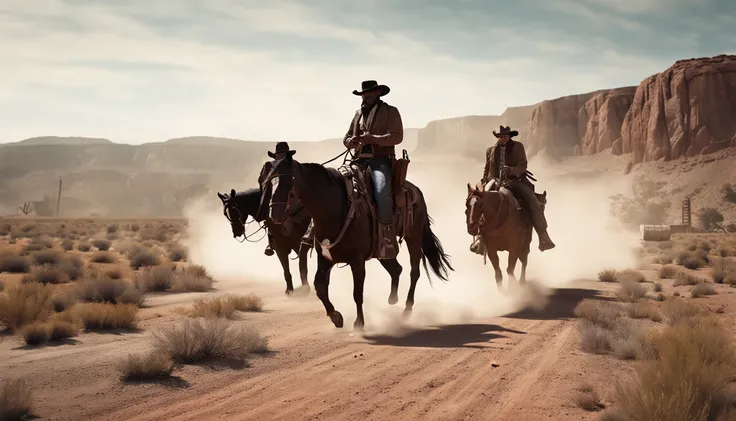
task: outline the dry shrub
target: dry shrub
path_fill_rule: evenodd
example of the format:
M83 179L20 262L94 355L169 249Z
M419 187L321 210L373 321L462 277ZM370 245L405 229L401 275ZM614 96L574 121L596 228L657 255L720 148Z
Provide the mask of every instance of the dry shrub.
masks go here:
M654 291L657 292L662 292L663 288L663 285L660 283L655 283L654 286Z
M96 239L92 241L92 245L100 251L107 251L110 249L112 242L106 239Z
M576 316L580 318L578 326L581 336L581 348L586 352L596 354L613 354L620 358L625 359L645 358L647 354L647 337L645 331L633 320L625 318L624 307L618 303L584 300L574 310Z
M238 295L228 295L227 298L236 310L240 311L249 312L259 312L263 310L264 303L262 298L252 293L246 296Z
M660 250L669 250L673 248L674 246L674 242L672 241L661 241L663 242L658 242L658 244L657 245Z
M662 314L656 306L645 300L643 300L638 302L630 304L627 308L627 313L630 318L635 319L647 319L651 320L655 322L661 322L663 318Z
M692 270L696 270L701 268L705 266L708 262L700 258L692 256L689 257L685 258L682 262L682 266Z
M52 291L51 286L44 285L39 283L31 283L9 287L4 295L0 295L0 324L9 329L15 331L27 324L47 319L49 315L53 312Z
M578 304L574 310L574 315L579 318L587 320L596 325L599 325L606 328L611 328L615 323L618 318L622 316L624 311L622 306L618 303L585 299Z
M117 256L113 253L105 251L101 251L94 253L90 259L93 263L105 264L111 264L117 262Z
M199 299L194 302L191 310L186 313L191 317L218 318L229 318L233 317L236 311L235 307L232 304L226 297L215 297L210 299Z
M175 368L175 365L168 355L159 351L155 351L144 354L135 355L131 354L117 363L116 368L119 373L122 380L129 381L139 381L163 379L170 377Z
M736 376L736 351L730 338L723 328L711 317L701 316L688 323L679 323L652 337L653 358L637 366L637 378L632 384L616 386L617 409L620 419L636 421L701 421L733 419L733 402L720 400L727 395L726 389Z
M683 271L677 273L675 277L675 281L673 285L677 286L696 285L707 282L707 280L701 277L695 276Z
M81 277L84 273L84 263L80 257L76 255L66 255L59 264L58 268L66 274L69 280L75 281Z
M730 283L729 281L733 279L736 280L736 264L733 260L727 259L718 259L712 263L712 277L714 282L719 283Z
M88 242L79 242L77 245L77 250L79 250L81 252L88 252L91 250L92 246L93 245Z
M185 292L205 292L211 289L214 282L213 278L203 266L199 265L191 265L179 269L174 273L173 284L173 288L178 291Z
M52 296L52 300L53 306L55 312L62 312L72 307L76 302L78 297L75 290L69 290L61 292L55 291Z
M73 309L74 313L79 318L86 330L130 329L136 328L136 318L138 307L132 304L89 303L76 305Z
M717 292L712 284L708 283L701 283L692 288L691 292L691 296L694 298L711 295L716 295Z
M617 281L621 283L629 283L627 282L641 283L646 282L646 277L642 273L637 270L631 269L626 269L620 272L619 272L617 277Z
M76 325L70 322L62 320L50 320L52 321L37 322L24 326L21 333L23 336L25 343L32 346L44 344L50 341L58 341L76 336L78 332Z
M144 298L143 293L130 282L122 279L113 279L102 274L101 276L91 277L85 279L78 284L78 294L81 299L91 302L96 302L100 303L105 302L113 304L134 304L138 306L142 304Z
M13 273L28 273L32 265L27 257L10 254L4 254L0 256L0 273L4 272Z
M41 251L34 252L31 256L35 264L40 265L48 265L46 264L56 265L60 263L62 259L62 253L58 251L54 250L43 250Z
M66 239L62 241L61 244L62 249L66 251L70 251L74 249L74 241L73 241L69 239Z
M653 259L653 263L664 264L669 264L673 263L674 259L671 255L664 254L660 254L662 255L659 255Z
M160 292L167 291L172 288L175 267L171 265L160 265L143 268L137 275L136 280L136 284L141 291L150 292L155 291Z
M616 296L623 302L633 303L638 301L646 296L648 291L646 287L638 283L632 281L622 282Z
M109 234L115 233L118 231L119 227L119 225L115 223L110 223L106 228L106 232Z
M236 324L225 319L213 318L211 319L188 319L177 325L167 326L153 333L153 339L155 348L169 356L173 361L183 363L191 363L210 358L242 359L253 353L260 353L268 351L268 339L263 337L254 327Z
M174 262L186 261L188 256L187 250L183 246L176 245L169 248L168 253L168 259Z
M679 271L679 270L676 266L670 265L665 265L659 268L658 275L660 279L670 279L674 278Z
M137 248L131 252L130 257L130 266L134 269L139 269L145 266L155 266L161 263L160 257L155 253L151 250L147 248Z
M617 280L617 276L618 274L616 270L612 269L606 269L598 273L598 277L599 281L604 282L616 282Z
M105 275L111 279L121 279L123 278L125 273L125 269L121 267L115 267L111 268L107 268L104 273Z
M24 275L21 281L24 283L58 284L69 282L69 277L59 266L52 264L43 264L45 265L34 267L30 274Z
M0 420L20 420L29 418L32 414L32 390L23 379L14 379L12 380L5 380L0 387Z
M705 310L699 306L692 303L689 303L679 298L670 298L662 303L661 310L667 321L671 325L675 325L679 323L686 323L699 318L705 314Z
M591 384L585 384L576 389L573 400L577 406L587 411L597 411L603 409L604 407L598 394Z

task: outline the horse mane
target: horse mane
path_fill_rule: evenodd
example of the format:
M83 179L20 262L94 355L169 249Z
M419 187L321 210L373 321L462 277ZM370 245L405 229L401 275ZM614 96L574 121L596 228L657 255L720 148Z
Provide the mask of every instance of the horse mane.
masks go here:
M238 207L247 211L248 212L252 211L255 212L260 203L261 193L260 189L254 188L250 188L243 191L236 192L235 196L233 198L235 202ZM255 205L255 209L251 209L254 207Z
M345 183L341 174L335 168L329 168L317 163L299 163L303 168L304 172L309 173L310 181L315 181L312 177L323 179L316 182L322 181L321 186L324 183L333 183L345 190Z

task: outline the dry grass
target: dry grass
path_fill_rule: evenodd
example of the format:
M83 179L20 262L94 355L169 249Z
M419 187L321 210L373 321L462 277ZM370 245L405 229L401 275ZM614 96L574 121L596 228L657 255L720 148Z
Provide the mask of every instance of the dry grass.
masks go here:
M735 414L732 397L728 398L727 388L736 376L736 351L730 337L716 321L708 316L702 315L684 323L679 323L652 336L653 358L637 366L637 379L630 384L617 386L616 393L618 419L637 421L693 421L730 420Z
M91 302L105 302L115 304L133 304L140 306L144 301L143 293L127 280L119 279L113 279L106 275L97 275L99 276L86 278L78 284L77 289L79 297L84 300Z
M184 312L191 317L218 318L233 318L236 311L253 312L263 311L263 300L255 294L250 294L246 296L231 294L227 295L206 299L200 299L194 302L191 310Z
M143 291L148 292L158 291L159 292L167 291L172 288L175 267L171 265L158 265L144 268L138 272L136 280L137 287Z
M721 258L713 261L711 265L712 269L712 278L715 283L721 283L732 284L736 283L736 261L731 259Z
M627 283L631 282L636 283L641 283L646 282L646 277L640 271L632 269L626 269L620 272L619 272L617 277L617 281L621 283Z
M235 324L225 319L216 318L212 319L188 319L179 324L162 328L152 334L155 348L169 356L173 361L181 363L192 363L206 359L224 359L241 360L253 353L260 353L268 351L268 341L253 327Z
M50 341L58 341L70 338L75 336L79 333L76 325L70 322L62 320L53 320L46 322L37 322L24 326L21 333L24 339L25 343L32 346L44 344Z
M647 295L648 289L644 286L638 283L631 281L626 282L622 283L617 293L617 297L624 302L633 303L638 301L643 298Z
M642 300L638 302L633 303L627 307L627 313L630 318L635 319L647 319L651 320L655 322L659 322L663 321L663 316L659 309L654 305L646 300Z
M679 298L670 298L661 304L661 310L667 322L671 325L675 325L679 323L687 323L700 318L707 312L704 309L696 305L685 301Z
M60 284L69 282L70 280L67 274L60 268L56 265L47 263L33 268L31 272L22 278L22 283L35 283L33 282L44 284Z
M31 267L31 263L29 259L24 256L20 256L12 254L4 254L0 256L0 273L4 272L13 273L26 273L30 271Z
M671 279L675 277L679 271L679 270L676 266L672 265L663 265L658 271L658 275L660 279Z
M691 292L691 296L694 298L702 297L703 296L716 295L717 293L714 287L711 283L701 283L692 288Z
M696 285L707 282L707 280L703 278L693 275L683 271L680 271L675 277L675 281L672 286L681 286Z
M52 291L51 287L38 283L31 283L8 287L4 295L0 295L0 324L6 328L15 331L30 323L46 320L53 311Z
M259 312L263 310L264 303L262 298L252 293L245 296L235 295L231 295L227 296L230 302L236 310L247 312Z
M161 264L161 260L159 256L149 248L138 247L130 253L130 264L131 268L135 269L139 269L143 267L152 266L156 266Z
M133 304L88 303L84 303L76 306L72 309L74 316L78 317L85 329L91 330L135 329L137 325L136 318L138 307Z
M647 335L643 328L633 320L625 317L630 310L624 304L601 301L583 300L574 311L575 315L580 318L578 326L581 336L581 348L586 352L596 354L612 354L622 359L630 359L645 358L648 352ZM656 319L656 314L650 311L646 314Z
M90 259L91 262L102 264L112 264L117 262L117 256L113 253L105 251L100 251L93 254Z
M0 388L0 420L7 421L28 419L32 414L32 390L23 379L15 379L13 380L4 380Z
M598 277L599 281L604 282L616 282L618 274L616 270L612 269L606 269L598 273Z
M157 351L154 351L144 354L137 355L131 354L117 363L116 368L120 375L121 380L130 381L135 381L158 380L170 377L176 366L167 354Z
M602 403L600 397L591 384L584 384L576 389L573 399L574 403L579 407L587 411L599 411L605 407Z
M214 280L205 267L198 265L191 265L175 270L173 281L173 289L182 292L204 292L209 291L212 287Z

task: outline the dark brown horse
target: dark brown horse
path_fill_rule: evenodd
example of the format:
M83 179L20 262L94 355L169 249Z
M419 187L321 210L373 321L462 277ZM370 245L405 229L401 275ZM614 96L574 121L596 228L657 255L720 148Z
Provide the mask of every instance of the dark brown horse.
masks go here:
M502 286L503 276L500 268L498 251L508 251L508 261L507 272L509 279L519 283L524 284L532 234L532 224L526 210L521 209L518 202L508 189L503 189L491 191L482 191L468 184L468 195L466 201L466 218L467 232L472 236L480 235L480 240L494 268L497 286L500 292ZM517 260L522 261L521 278L517 281L514 274Z
M333 324L339 328L343 327L343 316L335 308L329 299L330 272L336 263L345 263L351 266L354 285L353 297L357 308L357 317L354 324L354 329L362 329L364 325L363 302L363 292L366 273L365 264L374 254L374 231L371 212L351 213L351 196L342 175L337 171L315 163L301 163L288 156L282 160L275 162L273 169L266 180L288 174L293 180L293 186L280 182L274 193L278 195L280 190L290 189L288 195L300 200L312 217L316 251L318 252L318 266L314 281L315 290ZM453 270L440 242L429 227L431 223L424 198L420 190L406 182L412 188L418 192L419 198L414 205L412 221L405 231L405 242L409 251L411 264L410 285L404 311L405 316L411 314L417 282L420 275L420 259L424 265L428 278L427 261L435 274L443 281L447 281L447 270ZM389 305L398 302L398 286L402 267L396 259L381 259L380 263L391 276L391 292L389 296Z
M218 193L223 205L223 213L230 222L234 239L245 235L245 225L249 216L259 223L266 220L265 224L271 231L274 244L274 248L283 269L284 278L287 286L285 294L290 295L294 293L294 289L289 264L289 255L293 249L298 255L300 276L302 286L296 291L300 295L307 295L310 289L308 281L308 252L311 247L307 244L303 244L301 240L309 225L311 219L304 209L296 209L294 213L290 215L291 211L274 219L265 216L260 205L264 193L259 189L250 189L238 192L232 189L230 195ZM284 205L275 202L274 207L279 207ZM285 224L286 218L290 221Z

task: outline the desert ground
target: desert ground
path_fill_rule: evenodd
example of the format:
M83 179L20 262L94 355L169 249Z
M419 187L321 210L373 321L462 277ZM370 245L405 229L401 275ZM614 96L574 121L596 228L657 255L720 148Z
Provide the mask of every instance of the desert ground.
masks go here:
M388 306L389 278L375 261L368 264L365 332L354 332L350 323L355 314L348 268L334 270L330 297L346 318L346 328L335 329L312 290L307 297L287 297L277 258L263 256L264 242L237 244L214 198L191 210L186 220L0 219L0 323L5 330L0 345L0 419L29 415L48 420L350 420L417 419L448 420L733 420L736 413L734 340L736 335L736 236L727 234L678 235L664 242L646 242L609 224L601 201L589 200L582 207L579 197L607 197L599 178L569 190L553 171L536 171L556 202L547 210L558 252L531 253L528 284L496 290L491 268L467 250L471 238L464 232L463 183L451 196L439 194L444 180L436 180L427 199L435 230L457 270L446 283L421 277L412 319L401 322L402 304ZM427 180L431 164L410 169L418 179ZM399 294L406 294L409 266L399 257L405 269ZM316 264L310 260L310 284ZM291 273L298 279L295 261Z

